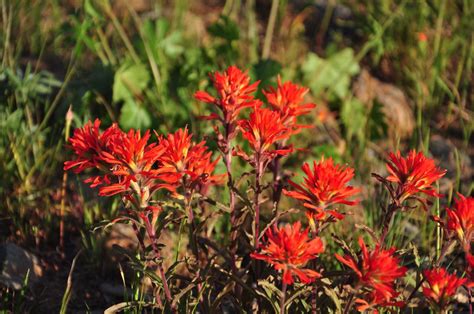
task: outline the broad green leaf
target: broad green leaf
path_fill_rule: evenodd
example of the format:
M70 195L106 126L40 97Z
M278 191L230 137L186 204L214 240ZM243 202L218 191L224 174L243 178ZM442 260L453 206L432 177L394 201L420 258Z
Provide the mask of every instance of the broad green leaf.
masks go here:
M114 78L113 93L113 102L125 101L126 102L135 98L135 96L140 95L148 84L150 79L150 75L145 65L141 64L124 63L117 71Z
M342 98L349 92L351 77L359 72L359 66L354 57L353 49L347 48L338 52L326 59L324 59L313 53L309 53L302 67L303 77L305 82L310 88L315 95L320 94L326 90L338 97Z
M236 23L232 21L229 17L225 16L221 16L218 21L208 27L208 31L211 35L231 41L238 40L240 36L239 33L239 29Z
M171 58L175 58L182 54L184 51L184 47L181 45L183 40L180 32L174 32L165 38L160 42L160 46L163 50L166 55Z
M151 127L151 119L150 115L146 109L142 106L138 104L131 99L126 101L121 110L121 113L119 121L120 126L125 129L129 129L133 128L138 129L145 129Z

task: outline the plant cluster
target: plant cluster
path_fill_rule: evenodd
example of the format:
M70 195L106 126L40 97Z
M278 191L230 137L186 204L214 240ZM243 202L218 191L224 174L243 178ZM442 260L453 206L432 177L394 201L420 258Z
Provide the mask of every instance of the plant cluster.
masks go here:
M372 174L386 191L389 201L381 206L384 221L377 230L359 224L367 234L371 245L362 237L358 238L359 250L328 230L352 213L347 209L361 202L360 188L350 185L355 175L351 166L338 164L330 157L302 165L303 179L283 180L282 161L303 148L292 142L293 137L307 128L298 118L309 113L316 105L303 102L307 88L279 79L277 86L262 91L265 102L255 97L259 82L252 82L248 74L234 65L221 72L210 75L215 92L197 91L194 96L197 100L214 106L213 113L201 118L214 126L213 143L220 155L217 159L204 141L196 142L186 127L166 135L148 131L143 134L138 130L123 131L115 124L101 132L99 119L76 130L68 142L76 157L65 163L64 169L80 173L87 171L86 182L102 196L120 196L123 206L121 213L112 223L124 221L132 225L140 244L138 257L129 257L136 268L152 281L154 294L146 305L166 311L187 312L194 308L203 312L249 310L260 312L315 311L321 309L342 312L403 308L429 304L431 308L444 312L452 308L461 286L467 291L472 311L471 288L474 284L474 253L471 248L474 240L474 198L460 195L445 215L431 214L431 200L443 197L437 191L435 183L447 173L421 152L411 151L406 155L390 152L386 165L389 175ZM410 255L419 258L416 248L398 248L391 245L387 236L394 227L394 217L417 209L421 207L446 235L439 252L422 266L409 263ZM161 234L184 221L187 226L189 252L166 270L163 265ZM464 259L462 264L447 271L445 260L456 243L461 245ZM298 200L300 209L282 208L282 196ZM404 284L404 276L411 271L419 274L413 288ZM248 165L252 170L236 176L236 158ZM340 264L328 269L321 259L324 255L335 257ZM215 216L228 219L228 228L215 228ZM224 188L218 187L226 184L229 204L222 204ZM226 172L215 171L221 159ZM306 219L301 219L298 211L306 212ZM328 247L336 247L338 252L329 252ZM237 145L236 137L241 137L241 145Z

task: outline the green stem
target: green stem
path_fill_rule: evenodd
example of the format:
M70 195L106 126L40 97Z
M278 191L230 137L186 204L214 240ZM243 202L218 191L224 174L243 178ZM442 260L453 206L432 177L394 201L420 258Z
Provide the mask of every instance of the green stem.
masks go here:
M272 39L274 31L279 4L279 0L273 0L272 3L270 15L266 30L262 55L262 59L268 59L270 54L271 46Z

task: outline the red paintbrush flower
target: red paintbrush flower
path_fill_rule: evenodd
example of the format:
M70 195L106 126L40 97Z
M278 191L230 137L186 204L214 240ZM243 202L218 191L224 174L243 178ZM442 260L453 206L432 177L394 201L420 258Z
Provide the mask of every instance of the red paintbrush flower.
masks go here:
M467 277L469 280L470 281L466 284L469 288L473 288L474 286L474 256L468 252L465 254L467 265L467 269L466 274L467 272Z
M273 111L265 108L255 107L253 112L250 114L249 119L244 119L237 122L244 138L248 141L254 153L254 155L259 157L260 161L264 164L263 169L267 163L277 155L285 155L292 151L289 149L278 149L272 150L272 145L281 140L289 138L292 134L292 130L285 126L278 112Z
M358 278L358 284L364 287L373 289L381 300L382 296L387 302L389 302L398 295L394 289L394 284L395 280L404 276L407 270L406 268L399 265L399 259L393 255L397 249L393 248L386 250L381 249L380 245L376 245L375 249L369 252L362 238L359 238L359 244L361 248L361 254L358 261L349 255L342 257L336 253L335 256L339 261L352 269L356 274Z
M295 275L302 283L309 283L322 276L317 272L310 269L306 269L302 268L311 260L316 258L318 254L322 253L324 249L323 243L319 237L312 239L308 238L309 229L301 230L301 222L296 223L279 228L275 225L273 229L269 229L266 234L266 244L262 245L259 253L251 253L251 257L255 259L262 260L273 265L276 270L283 272L282 279L285 284L293 284Z
M161 166L169 171L180 175L183 186L187 189L194 190L194 189L213 184L220 184L223 180L223 175L212 175L218 159L212 161L212 152L208 151L204 141L197 143L192 142L192 134L188 134L188 129L184 128L177 131L160 140L160 145L164 147L165 151L160 157Z
M379 313L378 308L383 307L401 307L405 305L405 302L401 301L392 300L388 302L383 294L376 290L373 290L362 298L355 299L355 303L358 304L357 310L361 312L369 312L375 314Z
M451 299L455 294L458 288L466 282L466 279L462 278L458 278L455 274L450 274L443 268L437 268L429 270L425 270L423 274L427 284L423 288L423 293L428 300L436 307L442 309L446 309Z
M471 243L474 241L474 197L467 197L467 198L460 194L458 194L459 198L455 202L453 209L446 209L447 213L447 222L446 226L448 230L456 233L460 242L465 250L469 252Z
M147 131L142 137L139 131L131 130L127 133L122 132L115 124L101 133L99 129L100 121L96 120L93 125L89 122L82 128L76 130L70 141L77 158L72 161L65 162L64 170L73 169L77 173L81 172L88 168L96 168L101 171L101 175L90 177L84 181L93 187L100 186L98 195L109 196L126 192L136 192L147 196L146 200L155 190L163 188L173 190L173 184L177 179L175 174L166 173L166 169L156 167L157 159L164 153L164 148L156 143L147 144L151 135ZM141 188L137 188L139 181Z
M99 157L99 154L104 151L110 151L111 147L110 142L112 138L123 136L123 132L119 130L116 124L114 124L101 134L100 129L101 120L96 119L92 125L91 121L87 122L83 128L79 128L74 131L74 135L69 140L70 145L76 156L76 159L72 161L66 161L64 164L64 170L68 170L73 169L74 173L79 173L89 168L101 168L102 161Z
M309 113L316 105L312 103L303 103L304 97L310 89L300 86L289 81L289 82L282 83L280 77L278 76L277 88L271 87L266 91L262 91L272 108L280 113L284 121L290 126L295 127L296 121L296 117Z
M101 152L99 155L104 162L110 165L111 174L115 176L118 182L113 183L109 183L99 189L99 195L108 196L128 191L132 182L140 182L142 188L147 190L139 193L152 193L157 190L163 188L173 191L177 176L170 173L166 169L154 167L160 157L165 152L164 147L155 142L148 144L150 133L148 130L142 137L139 130L131 130L122 137L116 137L111 140L112 152Z
M411 150L406 158L401 156L399 150L396 154L392 153L389 154L389 161L386 166L390 174L386 179L397 184L397 188L395 197L401 202L407 198L420 192L431 196L440 197L441 195L437 194L432 184L445 175L446 170L437 169L434 162L435 161L424 156L423 153Z
M307 215L310 222L314 222L314 219L319 220L324 220L328 215L333 216L337 219L341 219L345 216L332 209L335 204L356 205L358 201L351 201L348 199L356 194L361 190L349 185L349 181L354 177L354 169L346 166L341 166L333 163L332 158L326 159L322 158L320 162L313 161L313 169L312 171L308 163L303 163L302 169L306 176L303 184L298 184L289 179L290 185L294 187L294 191L283 190L284 194L290 197L300 200L307 209Z
M223 116L222 117L216 114L211 114L207 119L218 119L227 124L232 124L241 110L247 107L251 107L260 103L259 101L254 99L253 93L256 91L259 81L258 81L250 85L250 78L246 72L243 72L235 66L230 66L222 73L216 72L211 78L213 82L215 90L217 91L217 97L212 96L206 92L202 91L196 92L194 96L197 100L207 103L211 103L218 107L222 112Z

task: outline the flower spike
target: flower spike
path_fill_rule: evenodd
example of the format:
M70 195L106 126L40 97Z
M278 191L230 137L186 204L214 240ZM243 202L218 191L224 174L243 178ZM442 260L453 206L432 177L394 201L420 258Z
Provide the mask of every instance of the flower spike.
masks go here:
M423 153L411 150L406 158L401 156L400 152L389 154L389 160L386 166L390 175L386 179L391 182L395 183L397 186L395 193L395 197L399 199L400 203L409 197L419 193L423 193L430 196L437 197L442 196L437 193L432 185L433 183L445 175L446 170L442 170L436 167L433 159L430 159L423 155Z
M331 216L337 219L341 219L345 216L332 208L337 204L354 205L358 204L358 200L348 200L361 190L348 184L354 175L354 170L349 167L334 164L332 158L326 159L323 157L320 162L313 161L313 169L311 169L308 163L303 164L302 169L306 176L303 184L298 184L289 179L289 183L294 189L293 191L283 190L284 194L295 199L302 201L307 210L307 215L310 222L316 220L324 220Z
M277 229L276 225L266 233L267 243L260 247L260 252L255 252L251 254L252 258L265 261L273 265L276 270L283 272L282 278L284 283L292 285L294 281L294 277L298 277L301 282L305 283L309 283L322 276L314 270L302 268L310 261L314 259L325 250L323 244L319 237L312 239L308 238L309 229L301 230L301 223L297 222L292 225L287 225Z

